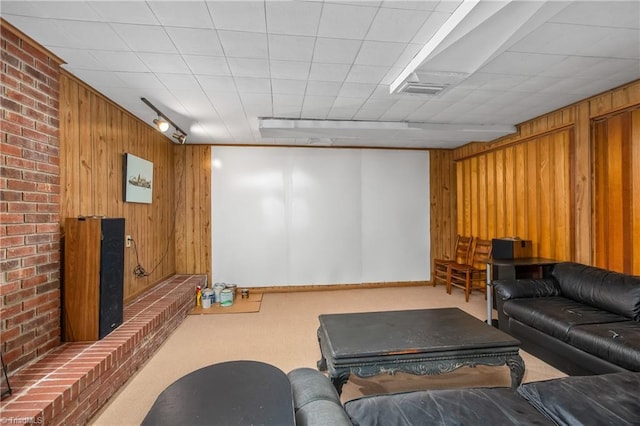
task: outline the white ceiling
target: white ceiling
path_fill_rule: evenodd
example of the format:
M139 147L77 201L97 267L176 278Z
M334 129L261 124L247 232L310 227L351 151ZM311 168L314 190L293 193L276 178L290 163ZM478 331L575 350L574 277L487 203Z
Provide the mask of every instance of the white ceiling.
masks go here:
M64 68L149 124L157 115L139 99L145 97L189 135L186 143L414 147L456 147L471 141L490 140L512 132L514 125L601 92L640 78L640 1L479 1L449 33L440 30L463 1L272 1L1 1L1 16L64 60ZM439 95L390 94L390 85L412 71L405 69L418 54L416 75L421 82L452 84Z

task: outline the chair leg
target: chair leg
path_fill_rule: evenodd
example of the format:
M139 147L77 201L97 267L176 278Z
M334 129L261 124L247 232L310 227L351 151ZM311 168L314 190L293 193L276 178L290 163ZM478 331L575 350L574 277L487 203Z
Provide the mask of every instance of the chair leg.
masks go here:
M465 278L465 300L468 304L471 291L471 277L469 273L470 272L467 272Z

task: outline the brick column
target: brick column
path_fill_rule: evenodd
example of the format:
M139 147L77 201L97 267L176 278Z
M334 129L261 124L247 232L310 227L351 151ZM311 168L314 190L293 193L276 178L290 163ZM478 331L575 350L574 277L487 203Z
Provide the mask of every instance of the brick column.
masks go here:
M0 337L3 358L11 374L23 366L39 358L60 343L60 241L59 98L59 72L62 61L1 19L1 71L0 94L1 109L0 148Z

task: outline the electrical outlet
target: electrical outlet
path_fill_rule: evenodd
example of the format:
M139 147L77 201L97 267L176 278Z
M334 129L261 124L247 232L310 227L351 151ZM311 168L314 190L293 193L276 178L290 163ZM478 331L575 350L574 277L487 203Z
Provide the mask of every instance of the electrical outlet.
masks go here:
M132 237L131 235L126 235L125 244L126 247L129 248L131 247Z

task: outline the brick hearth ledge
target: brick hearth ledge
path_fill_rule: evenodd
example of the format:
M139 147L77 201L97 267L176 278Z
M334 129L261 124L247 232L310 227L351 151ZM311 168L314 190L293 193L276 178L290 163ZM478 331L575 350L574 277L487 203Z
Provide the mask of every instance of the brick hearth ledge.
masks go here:
M195 305L195 288L206 284L206 275L175 275L162 282L124 307L124 320L122 325L100 341L64 343L33 364L25 367L9 378L13 394L1 402L0 418L13 424L85 424L152 355L169 335L180 324Z

